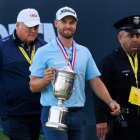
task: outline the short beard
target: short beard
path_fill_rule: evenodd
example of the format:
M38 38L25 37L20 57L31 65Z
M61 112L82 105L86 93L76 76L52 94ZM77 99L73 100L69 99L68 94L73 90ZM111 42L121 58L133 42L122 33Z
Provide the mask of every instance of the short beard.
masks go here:
M68 36L62 33L60 33L61 35L62 36L67 39L69 39L73 37L73 34L72 34Z
M63 32L62 31L58 31L60 35L64 38L69 39L73 38L74 33L73 33L69 35L67 35Z
M73 37L74 36L63 36L64 38L69 39Z

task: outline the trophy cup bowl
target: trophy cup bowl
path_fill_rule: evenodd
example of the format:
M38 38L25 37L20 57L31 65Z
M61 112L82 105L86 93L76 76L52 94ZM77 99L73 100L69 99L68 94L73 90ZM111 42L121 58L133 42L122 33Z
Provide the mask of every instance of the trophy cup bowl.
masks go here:
M53 86L54 94L58 101L58 106L52 106L50 109L49 113L48 122L46 124L47 127L56 128L54 129L63 130L67 130L67 125L65 123L65 118L68 111L68 109L63 105L64 101L69 99L71 95L73 90L74 80L76 79L76 75L77 75L74 71L70 70L71 71L61 70L56 70L55 75L54 82Z
M76 73L62 70L56 70L56 77L54 83L54 94L57 99L68 100L72 93L73 88L74 80L76 77Z

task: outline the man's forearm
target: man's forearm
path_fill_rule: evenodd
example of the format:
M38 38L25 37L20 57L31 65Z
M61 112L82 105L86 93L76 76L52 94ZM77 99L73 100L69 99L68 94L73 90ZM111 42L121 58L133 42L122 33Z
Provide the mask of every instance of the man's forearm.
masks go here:
M95 78L91 80L90 79L90 84L92 89L98 97L102 100L108 105L109 105L109 104L112 100L112 99L107 89L104 84L100 79L98 76L97 78Z
M50 81L46 81L46 79L44 78L32 78L31 76L30 85L30 90L35 93L36 92L40 92L50 84Z

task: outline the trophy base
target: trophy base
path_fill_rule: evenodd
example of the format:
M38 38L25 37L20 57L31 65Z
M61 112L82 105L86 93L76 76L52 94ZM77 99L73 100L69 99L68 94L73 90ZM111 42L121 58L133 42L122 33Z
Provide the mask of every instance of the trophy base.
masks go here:
M54 106L50 108L48 122L47 121L45 126L48 127L53 128L59 130L67 130L67 125L63 124L65 123L65 117L67 112L68 112L67 108L58 106Z
M52 128L59 130L66 131L67 129L67 125L59 123L52 122L48 122L47 121L46 126Z

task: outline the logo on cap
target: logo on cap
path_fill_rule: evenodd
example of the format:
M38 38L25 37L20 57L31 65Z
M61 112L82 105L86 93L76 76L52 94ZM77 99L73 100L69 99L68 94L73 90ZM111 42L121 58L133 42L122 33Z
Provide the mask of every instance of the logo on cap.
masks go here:
M135 16L133 20L134 24L138 25L140 22L140 17L136 16Z
M56 18L57 20L61 20L63 18L67 16L73 16L77 21L78 19L77 20L77 16L76 12L71 8L66 6L61 8L56 12Z
M34 14L30 14L30 17L37 17L37 14L33 13Z
M75 12L69 9L63 9L60 11L60 15L66 12L69 12L75 14Z

